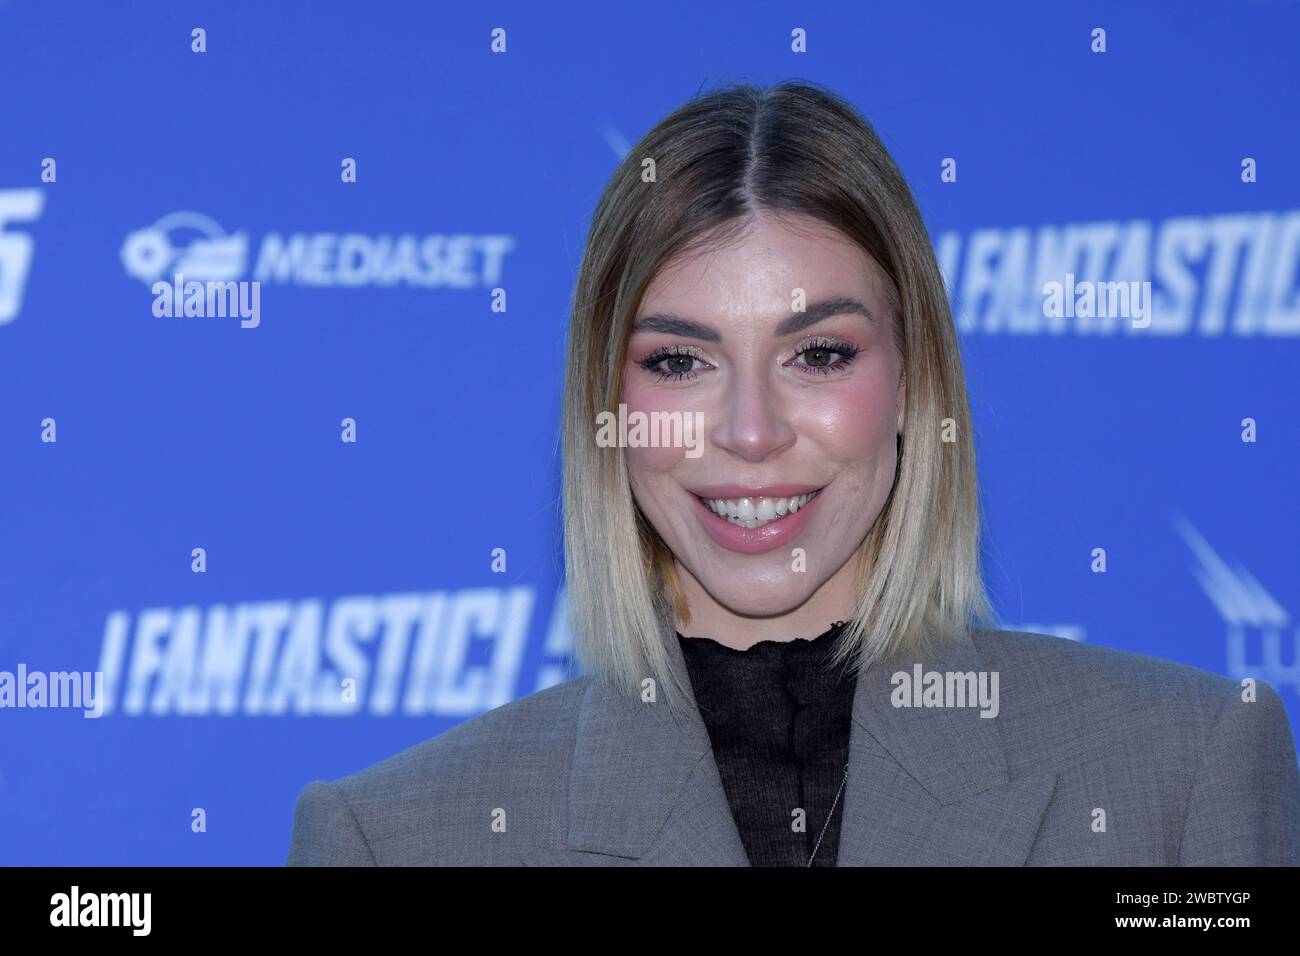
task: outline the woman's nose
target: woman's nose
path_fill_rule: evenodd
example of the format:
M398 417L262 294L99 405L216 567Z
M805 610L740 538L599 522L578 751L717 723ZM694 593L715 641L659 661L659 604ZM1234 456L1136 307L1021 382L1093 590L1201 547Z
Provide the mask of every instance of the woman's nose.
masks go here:
M795 440L795 434L784 399L762 373L753 371L735 374L728 383L719 405L713 412L714 420L710 425L706 412L706 427L713 445L746 461L755 462L763 460L792 445Z

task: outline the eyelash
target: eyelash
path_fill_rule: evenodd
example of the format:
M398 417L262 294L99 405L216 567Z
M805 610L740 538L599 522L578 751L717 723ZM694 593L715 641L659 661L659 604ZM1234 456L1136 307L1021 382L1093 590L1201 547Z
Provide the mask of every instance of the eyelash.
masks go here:
M845 371L859 352L858 348L846 342L818 338L807 342L796 352L795 357L811 351L825 351L840 355L843 361L824 366L813 366L803 363L804 373L822 375ZM690 357L705 362L698 350L691 347L674 345L659 348L637 363L659 381L692 379L699 373L695 370L680 372L669 372L655 367L668 358L676 356Z

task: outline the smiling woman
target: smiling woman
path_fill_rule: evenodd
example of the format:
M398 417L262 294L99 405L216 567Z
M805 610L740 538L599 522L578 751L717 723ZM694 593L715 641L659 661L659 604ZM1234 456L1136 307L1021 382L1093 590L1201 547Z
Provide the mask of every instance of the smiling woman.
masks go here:
M979 514L973 436L957 339L934 252L908 186L865 118L836 95L808 83L732 87L695 98L651 130L616 169L595 211L572 308L563 418L565 554L571 621L582 676L491 711L372 767L333 783L312 782L298 799L290 864L872 865L1247 864L1300 863L1300 777L1285 712L1274 690L1157 659L996 627L979 573ZM602 439L614 413L701 423L692 446Z
M598 205L575 298L565 407L566 556L579 660L590 670L637 694L642 678L652 676L668 709L690 711L688 680L664 635L683 627L733 647L821 634L834 621L847 621L832 662L865 668L872 659L900 653L936 653L976 623L992 623L978 568L978 513L970 419L958 346L935 256L907 184L866 121L844 101L809 84L789 83L764 91L741 87L700 97L664 121L627 155ZM664 449L632 449L614 457L593 448L585 420L620 401L633 410L699 412L705 422L706 453L693 460ZM644 182L646 160L653 160L654 181Z
M637 505L674 559L663 563L677 584L678 621L733 646L819 633L834 620L856 616L863 545L893 486L907 398L899 326L883 269L860 246L810 216L755 213L718 249L706 244L658 272L641 305L655 317L681 314L711 317L704 321L637 320L628 344L621 396L631 409L664 409L701 414L712 454L689 460L671 450L629 449L626 456L629 484ZM791 314L807 296L813 305Z

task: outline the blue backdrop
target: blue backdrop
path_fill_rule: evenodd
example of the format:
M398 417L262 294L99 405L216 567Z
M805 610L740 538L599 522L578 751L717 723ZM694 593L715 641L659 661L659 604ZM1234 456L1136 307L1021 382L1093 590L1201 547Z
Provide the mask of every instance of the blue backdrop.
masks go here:
M589 217L605 181L630 144L704 85L801 77L829 85L862 108L911 181L950 283L974 407L987 528L987 578L1004 623L1271 681L1300 717L1296 491L1300 365L1299 6L1295 3L721 4L73 3L0 0L0 665L27 706L0 708L0 864L281 864L287 853L294 798L307 781L354 772L486 709L568 677L558 522L557 433L567 308ZM1045 314L1043 283L1075 280L1153 283L1148 323ZM174 302L152 286L180 272L189 280L241 282L243 312L223 318L157 315ZM21 675L103 671L102 716L42 704Z

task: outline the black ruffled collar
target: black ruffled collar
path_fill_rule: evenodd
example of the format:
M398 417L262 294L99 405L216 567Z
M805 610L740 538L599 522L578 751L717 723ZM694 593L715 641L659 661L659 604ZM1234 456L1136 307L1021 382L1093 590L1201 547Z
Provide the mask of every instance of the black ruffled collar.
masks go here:
M733 705L740 701L789 701L796 706L846 707L855 683L845 666L832 668L830 658L846 622L839 620L814 639L762 640L744 651L729 647L709 638L677 636L699 707L712 715L734 711Z
M684 651L690 651L692 656L712 655L724 657L731 655L767 659L801 657L825 657L833 650L835 641L847 622L837 621L821 634L812 639L794 639L785 641L763 640L744 650L733 648L706 637L685 637L678 632L676 635Z

